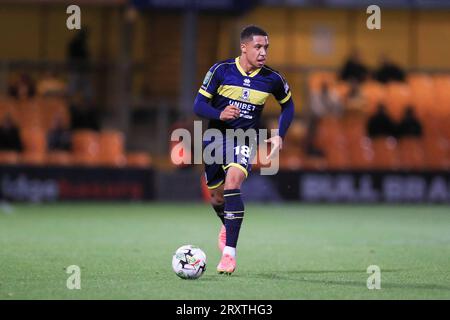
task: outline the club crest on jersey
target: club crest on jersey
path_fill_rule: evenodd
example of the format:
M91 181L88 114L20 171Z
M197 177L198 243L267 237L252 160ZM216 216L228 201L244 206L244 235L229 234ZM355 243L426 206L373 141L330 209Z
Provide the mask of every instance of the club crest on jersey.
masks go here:
M250 91L251 90L243 88L242 93L242 99L248 101L249 101Z
M249 86L250 88L250 79L247 79L247 78L243 80L243 85L245 86Z

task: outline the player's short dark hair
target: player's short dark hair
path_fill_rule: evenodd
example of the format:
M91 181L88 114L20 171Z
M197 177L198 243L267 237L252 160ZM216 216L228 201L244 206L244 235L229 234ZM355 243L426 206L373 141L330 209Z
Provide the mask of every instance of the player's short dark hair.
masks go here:
M245 27L241 32L240 36L240 40L241 42L245 41L252 40L253 36L268 36L268 35L264 30L259 27L254 25L252 25Z

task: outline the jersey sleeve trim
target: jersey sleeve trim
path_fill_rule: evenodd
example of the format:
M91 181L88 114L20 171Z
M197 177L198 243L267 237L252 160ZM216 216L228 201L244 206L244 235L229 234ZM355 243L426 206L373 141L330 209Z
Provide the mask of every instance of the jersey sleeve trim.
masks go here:
M289 92L285 98L279 101L280 104L283 104L289 100L290 97L291 99L291 92Z
M206 97L210 99L214 96L205 90L201 88L199 90L199 93Z

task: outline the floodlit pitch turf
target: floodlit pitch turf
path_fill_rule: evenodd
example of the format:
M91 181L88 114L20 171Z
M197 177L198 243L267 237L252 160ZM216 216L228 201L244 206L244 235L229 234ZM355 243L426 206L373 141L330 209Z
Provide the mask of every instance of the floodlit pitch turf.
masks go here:
M246 205L246 216L239 241L237 271L231 276L217 275L215 269L220 255L215 244L220 222L207 205L178 204L66 204L32 205L15 205L12 214L0 213L0 299L433 299L450 299L450 210L448 206L373 206L351 205L333 206L311 205ZM196 244L206 252L208 261L206 274L198 280L181 280L173 273L171 267L172 253L183 244ZM65 287L68 275L64 268L77 264L81 269L81 290L69 290ZM366 283L368 276L366 270L369 265L378 265L381 269L381 290L367 290Z

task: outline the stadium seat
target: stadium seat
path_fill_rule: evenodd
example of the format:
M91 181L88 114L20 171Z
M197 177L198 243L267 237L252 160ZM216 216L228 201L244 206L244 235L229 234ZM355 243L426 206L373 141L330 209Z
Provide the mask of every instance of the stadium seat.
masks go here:
M359 139L366 134L366 126L368 118L367 116L359 114L351 114L353 115L348 115L341 120L342 126L342 131L346 137L347 141L352 142Z
M70 114L69 109L67 105L63 99L55 97L46 97L40 99L39 102L40 116L40 120L44 128L47 130L51 128L53 124L56 117L60 117L65 127L70 127Z
M41 165L45 164L47 148L47 144L45 132L44 130L38 127L23 127L20 132L24 149L22 156L22 161L26 164L37 165Z
M94 166L99 165L99 136L97 132L90 130L76 130L73 134L72 139L74 162L75 164L85 166Z
M435 108L436 102L435 88L433 79L431 76L424 74L414 73L407 76L407 82L410 88L411 92L411 99L418 115L421 118L428 114L432 113L432 110Z
M36 86L36 91L37 95L41 96L56 95L62 95L66 92L67 86L65 82L52 75L46 74L38 81L38 82Z
M376 110L376 108L379 103L385 103L386 97L386 90L385 86L377 82L373 81L367 81L361 85L361 93L365 98L367 102L367 114L373 114Z
M440 116L441 124L441 131L443 135L447 140L448 141L450 141L450 115L445 115L441 117Z
M289 150L284 150L280 153L279 164L280 169L287 170L297 170L301 169L304 165L304 162L302 154L299 148L296 150L292 148ZM268 167L268 162L267 161L263 162L267 165L263 165L263 167Z
M18 118L18 122L19 126L23 128L28 127L42 128L41 115L41 101L37 98L30 99L17 102Z
M334 91L337 95L339 97L340 101L343 101L347 96L350 90L350 86L348 82L343 81L339 81L331 85L331 90L335 90Z
M423 127L425 136L429 138L435 138L433 139L441 138L446 139L450 141L450 115L448 116L436 114L437 115L428 115L422 118Z
M124 151L124 137L122 132L114 130L108 130L100 132L99 137L99 160L102 165L109 166L121 167L126 165L126 157Z
M0 151L0 164L3 165L15 165L19 164L20 160L19 162L20 158L19 153L10 151Z
M395 82L386 84L386 105L389 113L394 119L399 120L403 117L404 110L406 106L412 103L411 96L411 92L409 87L407 84Z
M399 158L401 165L401 169L413 170L417 170L424 169L425 165L424 153L423 146L423 140L416 138L400 138L398 145L399 154Z
M150 155L145 152L132 152L127 154L127 166L134 167L141 167L143 168L150 167L152 162L151 159Z
M0 120L2 120L6 115L10 115L16 124L19 124L19 114L17 104L15 100L8 98L4 97L0 97Z
M424 141L424 145L425 159L427 169L436 170L446 170L450 169L450 145L448 140L442 137L425 137Z
M438 116L431 114L425 114L427 115L423 116L421 120L422 122L424 134L426 137L433 138L439 137L443 136L441 128L440 120Z
M352 168L359 169L369 169L373 167L374 155L371 139L366 136L366 128L367 116L358 116L346 117L343 121L343 131L346 137L347 143L347 150L343 150L348 153L349 164Z
M450 119L445 117L440 117L437 115L433 115L429 114L423 118L424 138L423 140L424 144L425 160L427 168L437 170L449 168L450 137L449 128Z
M11 99L6 98L8 97L0 96L0 112L2 112L6 110L10 109ZM0 113L1 116L3 114L1 113Z
M429 87L434 85L433 80L433 79L430 75L423 73L413 73L415 72L408 74L407 77L406 81L412 89L414 89L422 87Z
M335 144L337 145L331 145L325 150L327 163L328 168L334 170L342 170L349 169L350 167L350 160L347 147L343 145Z
M350 161L346 151L348 148L348 141L345 129L345 123L342 119L336 118L325 118L320 124L320 144L318 145L325 153L327 165L330 169L349 169Z
M304 139L305 138L307 129L304 123L299 120L294 119L291 124L287 133L285 140L290 142L299 146Z
M319 122L317 130L317 134L315 139L315 143L319 148L326 149L328 145L333 144L343 135L342 125L338 118L329 116L331 117L325 117Z
M397 146L397 140L391 136L386 138L378 138L372 139L372 142L374 154L374 160L373 164L375 169L386 170L395 170L399 168L399 162Z
M335 72L317 71L312 71L308 76L308 86L310 91L319 91L321 87L322 83L326 82L327 83L331 86L332 85L336 82L337 77Z
M22 163L30 165L41 166L46 164L46 154L34 153L25 153L21 155Z
M352 168L359 170L365 170L374 168L374 153L371 139L366 136L362 136L354 141L350 144L350 161Z
M52 151L47 153L47 162L49 165L62 166L67 166L72 165L73 161L72 156L70 152L62 151Z
M317 170L322 171L328 168L326 167L328 166L326 158L322 157L308 156L306 158L305 156L303 167L307 170Z
M434 77L436 97L435 112L437 114L446 116L450 114L450 75L437 75Z

